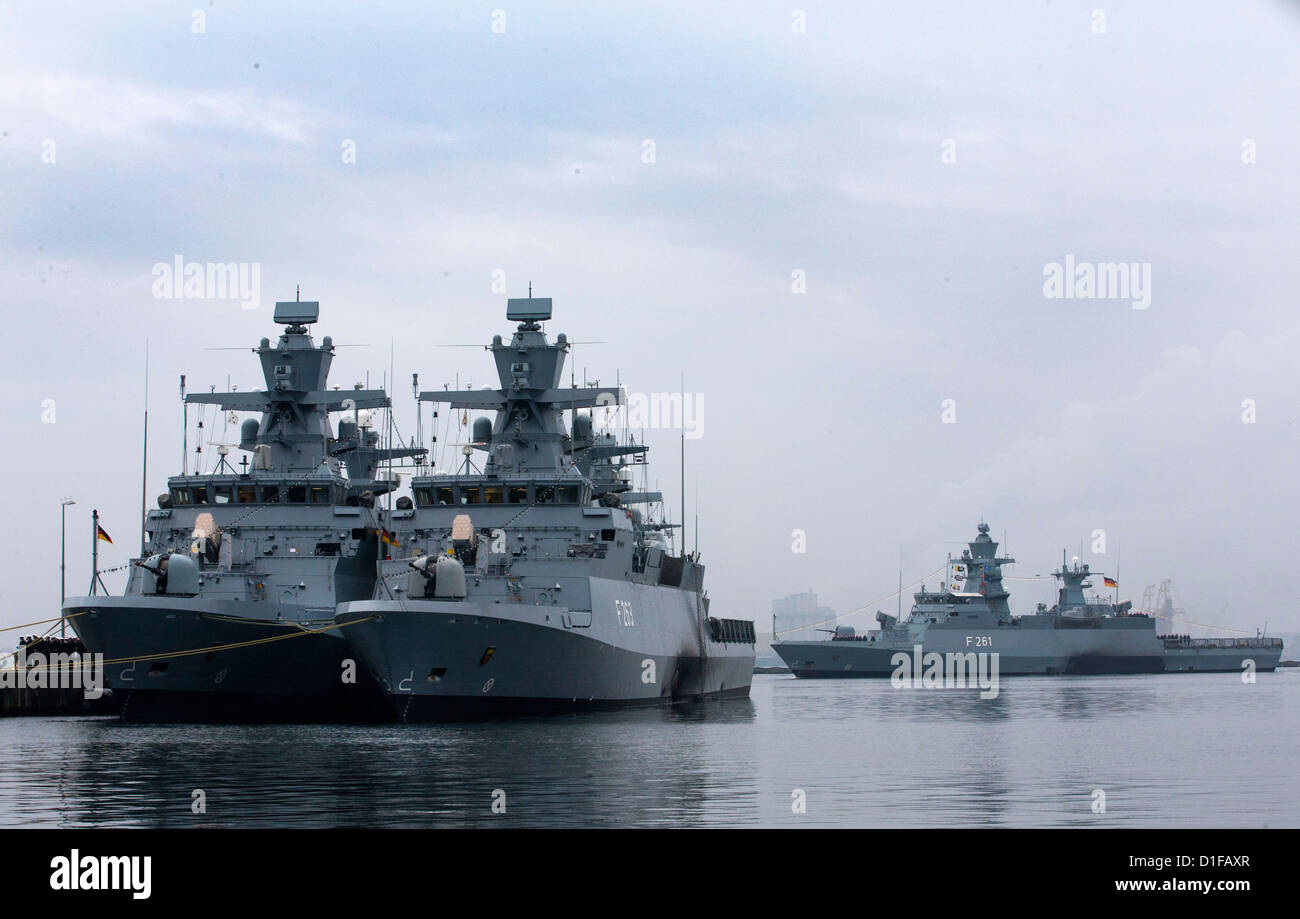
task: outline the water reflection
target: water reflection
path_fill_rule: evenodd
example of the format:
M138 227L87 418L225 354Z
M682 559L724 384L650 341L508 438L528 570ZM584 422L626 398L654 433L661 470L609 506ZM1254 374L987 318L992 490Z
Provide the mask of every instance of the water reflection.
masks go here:
M779 676L757 676L752 699L677 708L446 725L339 726L125 726L111 719L46 718L0 720L0 735L8 754L0 779L0 823L9 826L386 826L413 827L765 825L770 826L1300 825L1300 800L1294 770L1300 714L1300 678L1264 674L1253 688L1205 676L1004 679L996 699L981 699L977 690L895 690L887 680L801 681ZM1091 810L1097 788L1108 796L1105 815ZM206 798L206 814L191 813L196 789ZM505 814L493 813L494 793L504 794ZM804 813L791 804L803 793Z
M655 822L683 822L707 807L738 808L753 785L745 780L746 762L709 756L709 743L676 743L670 735L695 733L751 724L755 716L751 700L674 708L472 724L369 727L275 726L175 726L123 725L111 720L66 723L67 728L86 735L77 757L61 769L58 822L75 825L226 826L628 825L642 823L648 813ZM195 789L204 793L206 816L191 813ZM493 813L493 801L504 802L504 814ZM94 807L77 806L78 797Z

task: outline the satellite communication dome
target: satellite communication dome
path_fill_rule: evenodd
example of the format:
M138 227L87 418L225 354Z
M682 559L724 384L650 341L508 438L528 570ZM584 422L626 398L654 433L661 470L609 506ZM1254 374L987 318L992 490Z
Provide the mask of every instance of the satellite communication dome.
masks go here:
M573 422L573 436L575 440L584 441L590 439L592 432L592 421L590 413L586 411L579 411L574 413Z

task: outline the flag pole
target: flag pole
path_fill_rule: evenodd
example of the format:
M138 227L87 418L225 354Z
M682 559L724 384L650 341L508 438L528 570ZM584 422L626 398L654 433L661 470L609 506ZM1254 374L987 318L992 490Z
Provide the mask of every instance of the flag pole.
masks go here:
M97 558L98 554L98 533L99 529L97 509L92 509L92 575L89 594L93 596L97 595L97 591L96 587L98 580Z

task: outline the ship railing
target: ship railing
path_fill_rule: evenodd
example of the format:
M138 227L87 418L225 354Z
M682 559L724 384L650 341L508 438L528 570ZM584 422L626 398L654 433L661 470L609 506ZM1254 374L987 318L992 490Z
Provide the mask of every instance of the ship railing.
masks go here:
M754 623L749 620L733 620L710 617L708 621L711 639L716 643L733 643L756 644L756 637Z
M1161 639L1167 649L1178 649L1182 648L1193 649L1234 649L1241 648L1274 649L1280 650L1283 646L1283 640L1279 638L1253 637L1249 638L1193 638L1175 635L1162 635Z

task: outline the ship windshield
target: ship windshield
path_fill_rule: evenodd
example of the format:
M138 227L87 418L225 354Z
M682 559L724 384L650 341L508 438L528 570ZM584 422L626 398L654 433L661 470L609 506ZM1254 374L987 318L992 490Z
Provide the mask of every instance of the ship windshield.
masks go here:
M455 504L454 491L451 486L439 486L433 487L421 486L413 489L415 500L419 506L445 506Z
M578 485L542 485L530 486L525 483L511 483L502 485L459 485L419 486L413 489L414 502L421 507L434 506L496 504L529 504L532 495L531 504L562 504L575 505L581 502L582 487Z
M224 505L228 504L287 503L322 505L345 504L347 500L346 487L333 483L281 485L269 484L255 485L243 482L231 484L196 485L169 488L172 506Z

